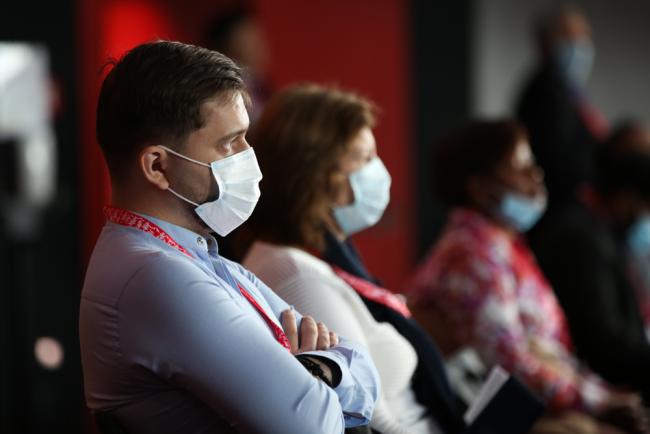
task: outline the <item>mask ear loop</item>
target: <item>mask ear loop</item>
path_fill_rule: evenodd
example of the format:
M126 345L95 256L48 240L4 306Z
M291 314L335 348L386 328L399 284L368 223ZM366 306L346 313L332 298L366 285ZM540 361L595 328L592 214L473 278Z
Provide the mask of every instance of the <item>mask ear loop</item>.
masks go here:
M210 168L211 166L208 164L198 161L174 151L163 145L158 145L164 149L168 152L176 156L191 162L197 164ZM200 205L188 199L176 192L170 187L168 187L167 190L180 199L196 207Z
M196 164L206 167L211 167L211 165L206 163L204 163L181 154L163 145L158 146L162 148L174 155L181 158Z
M198 164L205 167L210 168L217 185L220 198L224 190L224 183L219 175L215 172L214 167L210 164L204 163L181 154L163 145L158 145L162 148L174 155L181 158L193 163ZM183 197L169 188L170 191L177 196L182 199L198 207L199 205Z
M200 207L198 206L200 205L188 199L176 192L172 189L169 187L168 186L167 190L180 199L196 207Z

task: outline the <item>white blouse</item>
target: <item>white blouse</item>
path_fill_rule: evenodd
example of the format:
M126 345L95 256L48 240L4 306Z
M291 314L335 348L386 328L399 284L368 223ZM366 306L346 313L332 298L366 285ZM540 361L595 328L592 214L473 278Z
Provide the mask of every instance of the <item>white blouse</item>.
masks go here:
M331 330L354 341L364 344L369 350L376 365L381 381L381 397L375 408L370 427L385 434L410 433L441 433L432 418L426 414L426 409L416 401L414 393L410 385L417 363L417 355L410 343L389 324L376 321L354 289L335 274L327 263L301 249L255 242L242 264L255 274L281 297L304 315L310 315L317 321L323 322Z

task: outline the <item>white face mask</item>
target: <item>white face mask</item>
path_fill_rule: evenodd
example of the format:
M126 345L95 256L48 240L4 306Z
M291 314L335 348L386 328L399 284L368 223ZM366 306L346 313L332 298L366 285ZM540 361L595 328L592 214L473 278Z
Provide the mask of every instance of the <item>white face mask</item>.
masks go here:
M172 154L191 162L210 168L218 186L219 195L216 200L198 204L184 197L170 188L167 189L177 197L195 206L195 211L205 224L221 236L225 236L248 219L252 213L260 197L259 183L262 176L253 148L248 149L223 159L207 164L190 158L174 151L164 146L160 146Z
M391 179L390 175L379 157L375 157L360 169L350 174L349 178L354 196L354 202L350 205L333 208L334 216L340 228L346 235L350 235L377 223L383 214L389 202Z

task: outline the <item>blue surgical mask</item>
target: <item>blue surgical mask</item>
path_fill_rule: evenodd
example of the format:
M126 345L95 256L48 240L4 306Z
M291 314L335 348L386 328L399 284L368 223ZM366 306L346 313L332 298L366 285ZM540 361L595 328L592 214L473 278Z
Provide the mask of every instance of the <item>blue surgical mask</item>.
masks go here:
M633 255L647 255L650 259L650 212L637 219L635 223L629 228L627 235L627 240L628 248Z
M378 223L390 199L390 192L391 178L381 159L375 157L360 169L350 174L349 179L354 196L354 202L350 205L334 208L333 213L338 225L347 236Z
M636 221L630 228L627 233L628 264L634 284L638 286L640 290L646 291L650 291L650 212L640 217Z
M585 86L591 74L595 56L595 52L591 41L566 41L558 43L555 48L555 54L556 60L562 72L569 81L574 85L581 87Z
M547 204L546 198L534 198L518 193L512 192L508 192L503 195L498 207L495 212L498 218L521 233L525 232L532 228L539 220L545 212Z

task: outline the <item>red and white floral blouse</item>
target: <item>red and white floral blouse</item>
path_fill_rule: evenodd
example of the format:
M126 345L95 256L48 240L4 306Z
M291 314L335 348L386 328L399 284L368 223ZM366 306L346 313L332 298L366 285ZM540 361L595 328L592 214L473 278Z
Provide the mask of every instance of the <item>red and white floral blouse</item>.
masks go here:
M488 367L498 364L517 376L544 399L552 409L593 409L603 403L608 394L607 387L599 377L580 365L572 353L566 320L551 287L542 274L532 254L522 238L508 231L477 212L465 209L454 210L441 237L419 269L409 289L409 294L415 306L428 308L433 314L442 316L451 329L444 331L452 334L459 349L468 346L476 350Z

